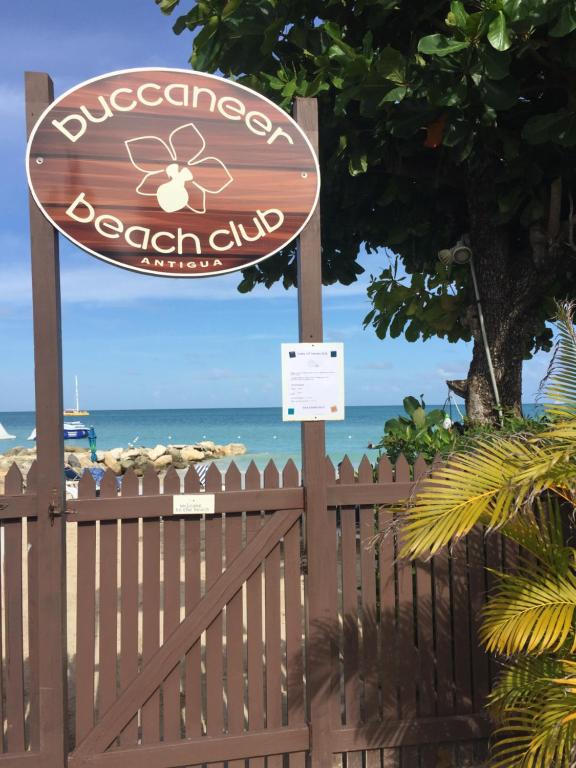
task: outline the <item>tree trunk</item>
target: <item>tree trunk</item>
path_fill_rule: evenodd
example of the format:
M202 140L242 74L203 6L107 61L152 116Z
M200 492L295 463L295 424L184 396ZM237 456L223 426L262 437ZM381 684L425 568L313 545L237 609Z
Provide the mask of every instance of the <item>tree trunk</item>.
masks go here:
M470 241L487 337L502 408L505 413L521 415L522 364L531 346L530 309L535 297L533 286L539 278L529 249L511 248L509 228L494 226L493 188L474 179L470 184L468 198L470 222ZM473 308L470 321L474 339L473 356L469 371L466 403L467 413L471 421L478 423L495 422L498 417L495 397L479 322L478 307Z

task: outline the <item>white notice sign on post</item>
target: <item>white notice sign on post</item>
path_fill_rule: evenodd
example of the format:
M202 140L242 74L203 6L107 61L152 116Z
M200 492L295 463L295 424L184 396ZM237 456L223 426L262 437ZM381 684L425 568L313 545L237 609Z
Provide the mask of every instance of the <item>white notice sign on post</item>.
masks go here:
M342 343L286 343L281 345L282 367L283 421L344 420L344 355Z

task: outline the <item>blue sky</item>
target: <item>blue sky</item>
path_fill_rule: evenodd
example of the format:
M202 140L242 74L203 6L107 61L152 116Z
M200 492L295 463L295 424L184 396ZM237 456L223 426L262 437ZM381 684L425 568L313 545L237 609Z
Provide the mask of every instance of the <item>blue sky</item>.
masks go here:
M121 270L80 251L61 236L62 308L65 404L72 405L74 373L80 377L82 405L96 409L270 406L280 405L280 342L297 340L297 294L277 286L241 296L236 290L240 273L199 280L155 278ZM187 67L191 36L174 36L170 20L162 16L153 0L100 0L96 3L44 2L10 3L3 8L0 42L3 58L0 79L0 117L2 123L0 205L0 320L1 354L0 411L31 410L34 406L32 322L28 229L28 203L24 161L25 141L23 71L46 71L54 78L56 96L83 80L117 69L142 66ZM346 400L349 405L398 404L406 394L424 394L429 402L442 403L447 395L444 379L465 377L472 347L435 340L411 345L401 339L380 341L371 330L363 330L362 321L370 306L365 294L369 277L388 262L385 253L361 256L367 273L353 287L334 286L324 290L325 340L345 342ZM547 355L540 355L524 367L524 400L532 401L547 364Z

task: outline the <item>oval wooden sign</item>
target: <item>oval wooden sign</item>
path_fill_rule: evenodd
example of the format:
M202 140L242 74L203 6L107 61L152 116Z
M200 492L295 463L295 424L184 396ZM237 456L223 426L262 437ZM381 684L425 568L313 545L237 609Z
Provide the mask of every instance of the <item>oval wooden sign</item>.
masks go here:
M190 277L213 275L242 269L274 254L298 235L312 215L318 200L320 178L317 158L307 137L292 118L268 99L241 85L215 76L185 70L148 68L113 72L80 84L55 100L40 117L30 136L27 153L28 178L34 199L54 226L79 247L100 258L128 269L151 274Z

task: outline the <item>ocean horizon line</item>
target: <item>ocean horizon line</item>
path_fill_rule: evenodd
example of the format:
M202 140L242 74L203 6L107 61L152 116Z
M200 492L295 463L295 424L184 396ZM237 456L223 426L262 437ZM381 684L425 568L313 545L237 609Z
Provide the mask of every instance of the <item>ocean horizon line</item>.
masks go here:
M234 411L267 410L282 410L282 405L275 406L186 406L174 407L116 408L94 407L88 406L89 414L101 412L115 413L161 411L165 412L176 411L221 411L223 410ZM382 404L372 404L368 405L360 404L347 404L345 408L373 408L377 409L384 408L403 408L402 402L398 403ZM35 413L35 407L30 409L0 410L0 414L31 414ZM449 407L446 401L442 403L425 401L427 408ZM543 407L544 403L533 402L522 402L522 407ZM465 405L462 403L458 403L459 408L464 409Z

